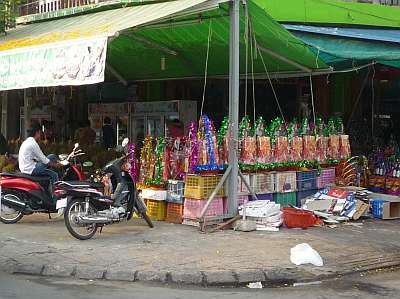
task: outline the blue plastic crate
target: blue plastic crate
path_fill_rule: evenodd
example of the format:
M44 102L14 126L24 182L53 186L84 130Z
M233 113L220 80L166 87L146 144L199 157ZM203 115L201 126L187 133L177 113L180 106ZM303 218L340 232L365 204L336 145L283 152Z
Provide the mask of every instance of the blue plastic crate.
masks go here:
M317 189L317 173L316 169L311 171L299 172L296 173L297 185L297 190L300 191L312 190Z
M296 203L298 207L301 207L301 200L305 198L313 195L320 191L318 190L320 189L313 189L315 190L298 191L296 195Z
M184 181L174 180L169 180L167 184L167 199L166 201L171 203L182 204L184 203Z
M376 199L375 199L371 201L371 205L372 213L375 219L376 218L382 219L383 217L383 206L386 202L387 201Z
M267 193L263 194L256 194L259 201L260 200L266 200L273 201L273 194L271 193ZM254 200L252 196L253 195L249 195L249 201L253 201Z
M385 193L385 188L379 187L369 187L368 190L375 193Z

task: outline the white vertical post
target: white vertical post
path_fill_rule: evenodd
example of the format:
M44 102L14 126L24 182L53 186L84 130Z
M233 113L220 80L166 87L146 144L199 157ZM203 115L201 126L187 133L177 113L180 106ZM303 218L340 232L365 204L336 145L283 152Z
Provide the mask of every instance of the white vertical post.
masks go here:
M238 133L239 111L239 34L240 0L232 0L230 4L230 16L231 20L230 27L230 54L229 77L229 117L231 124L231 138L229 138L229 164L231 168L228 181L228 214L237 214L238 177L239 170L238 165L237 151Z

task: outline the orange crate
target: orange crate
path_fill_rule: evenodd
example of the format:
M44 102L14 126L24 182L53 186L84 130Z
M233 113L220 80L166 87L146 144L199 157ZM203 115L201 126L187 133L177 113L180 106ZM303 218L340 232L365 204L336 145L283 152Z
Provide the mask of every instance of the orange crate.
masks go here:
M171 223L182 224L183 219L183 215L184 205L182 204L171 203L167 203L167 210L166 217L166 221Z
M165 201L161 201L148 199L144 199L147 206L147 214L152 220L157 221L164 221L166 217L167 207L167 205Z

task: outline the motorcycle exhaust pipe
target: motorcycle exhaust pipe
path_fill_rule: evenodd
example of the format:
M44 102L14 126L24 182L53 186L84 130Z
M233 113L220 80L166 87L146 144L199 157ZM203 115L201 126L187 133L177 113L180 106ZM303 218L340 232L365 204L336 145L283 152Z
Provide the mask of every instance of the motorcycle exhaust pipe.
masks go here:
M20 201L3 196L1 199L1 203L5 205L7 205L13 208L24 209L26 208L26 204Z
M112 220L106 217L101 217L91 216L93 217L87 216L80 216L78 219L79 224L105 224L112 223Z

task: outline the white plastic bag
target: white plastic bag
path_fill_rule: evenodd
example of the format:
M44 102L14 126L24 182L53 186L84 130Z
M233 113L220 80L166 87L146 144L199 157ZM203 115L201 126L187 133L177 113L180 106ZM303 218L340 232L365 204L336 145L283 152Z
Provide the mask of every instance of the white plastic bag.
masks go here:
M298 265L307 264L312 264L315 266L319 266L317 267L323 266L323 261L321 257L318 252L313 249L310 245L306 243L302 243L295 246L295 247L291 248L291 253L290 258L291 262L298 266Z

